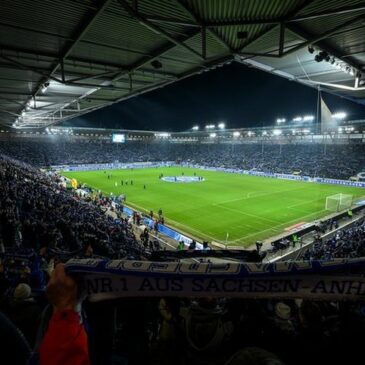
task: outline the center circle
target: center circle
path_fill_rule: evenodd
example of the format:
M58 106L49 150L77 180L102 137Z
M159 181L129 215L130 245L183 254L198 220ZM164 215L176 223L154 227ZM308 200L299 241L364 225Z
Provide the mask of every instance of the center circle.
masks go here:
M198 176L165 176L167 177L162 177L161 180L172 183L192 183L205 181L206 180L202 177Z

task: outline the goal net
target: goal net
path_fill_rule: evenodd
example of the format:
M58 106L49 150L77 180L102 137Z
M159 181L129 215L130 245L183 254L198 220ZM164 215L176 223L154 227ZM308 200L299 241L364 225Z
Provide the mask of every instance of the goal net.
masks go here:
M349 194L345 194L339 193L341 194L337 194L330 196L326 197L326 204L325 209L327 210L336 212L351 208L353 197L353 196Z

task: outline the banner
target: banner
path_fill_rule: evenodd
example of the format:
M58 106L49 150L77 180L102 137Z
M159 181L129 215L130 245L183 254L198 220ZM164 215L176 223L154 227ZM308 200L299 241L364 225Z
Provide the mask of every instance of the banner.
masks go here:
M72 259L66 263L66 269L68 273L76 276L84 295L89 296L91 301L96 301L122 297L222 297L256 298L267 299L284 299L299 298L315 300L365 300L365 259L266 263L208 263L152 262L142 261L83 259L84 260Z

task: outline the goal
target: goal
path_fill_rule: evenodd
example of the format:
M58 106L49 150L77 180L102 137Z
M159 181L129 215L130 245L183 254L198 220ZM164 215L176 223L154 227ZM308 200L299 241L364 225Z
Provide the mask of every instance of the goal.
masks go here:
M336 212L351 208L353 197L353 196L349 194L344 194L340 193L338 194L337 194L326 197L326 204L325 209L331 211Z

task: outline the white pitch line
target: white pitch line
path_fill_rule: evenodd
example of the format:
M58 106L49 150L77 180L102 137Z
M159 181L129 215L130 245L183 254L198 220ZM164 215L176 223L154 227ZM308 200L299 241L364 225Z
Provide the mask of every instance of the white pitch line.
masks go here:
M292 209L294 207L310 203L318 201L322 199L323 198L316 198L318 199L314 199L312 200L306 201L299 203L288 206L287 207L288 209Z
M225 207L220 204L214 204L214 206L218 206L222 209L224 209L239 213L240 214L250 216L261 220L265 220L271 223L278 223L280 222L276 221L263 217L257 215L244 212L241 211L237 209L226 207Z
M261 233L269 231L270 230L279 231L281 230L276 228L279 227L280 227L304 218L317 214L326 210L325 209L309 214L305 215L300 217L286 222L276 226L271 227L267 229L244 236L230 242L237 242L246 238L261 234Z

